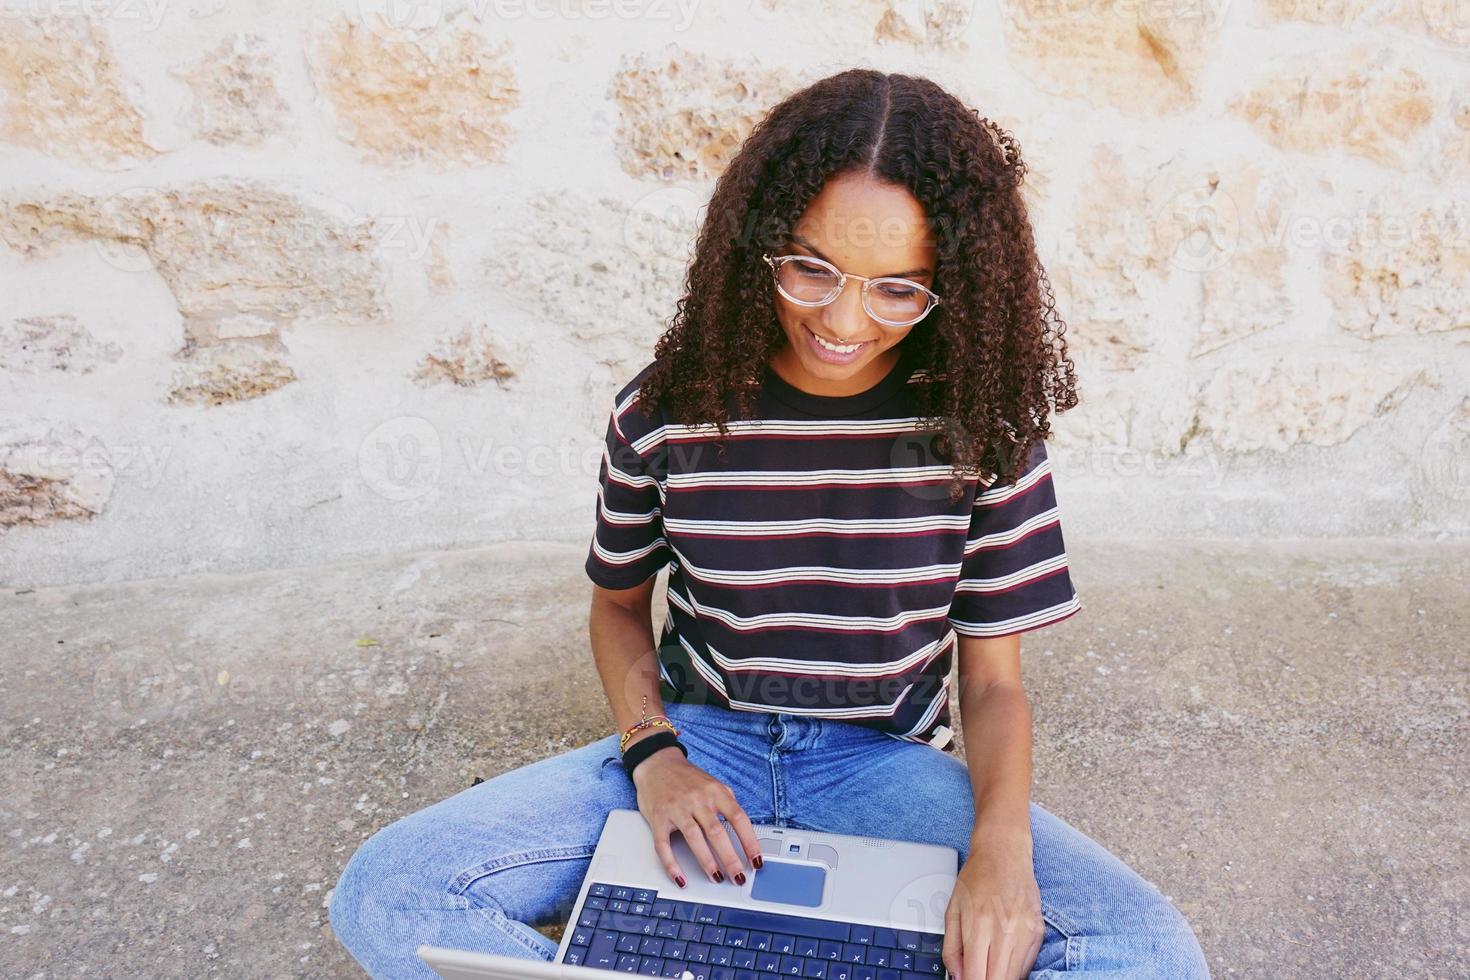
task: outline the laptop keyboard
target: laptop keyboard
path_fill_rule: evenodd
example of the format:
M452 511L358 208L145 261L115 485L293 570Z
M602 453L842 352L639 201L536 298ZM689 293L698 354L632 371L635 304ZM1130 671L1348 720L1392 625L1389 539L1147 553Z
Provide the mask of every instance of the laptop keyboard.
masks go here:
M576 922L567 926L573 933L561 962L665 978L681 978L686 970L697 980L776 980L793 977L815 980L933 980L947 975L941 959L942 934L879 927L658 897L658 891L594 882Z

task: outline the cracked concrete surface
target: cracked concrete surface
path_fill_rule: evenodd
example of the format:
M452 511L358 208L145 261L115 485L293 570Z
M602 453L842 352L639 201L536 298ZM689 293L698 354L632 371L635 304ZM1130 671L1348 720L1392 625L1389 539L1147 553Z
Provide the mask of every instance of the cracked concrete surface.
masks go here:
M0 698L6 747L0 789L0 968L4 976L361 976L328 927L325 902L348 855L374 829L486 777L604 736L612 724L586 641L587 583L577 547L521 546L295 570L0 593ZM1107 845L1165 891L1195 924L1217 977L1448 977L1461 975L1469 952L1470 834L1466 819L1470 544L1373 541L1079 543L1070 552L1084 611L1069 621L1028 635L1022 648L1037 726L1034 798Z

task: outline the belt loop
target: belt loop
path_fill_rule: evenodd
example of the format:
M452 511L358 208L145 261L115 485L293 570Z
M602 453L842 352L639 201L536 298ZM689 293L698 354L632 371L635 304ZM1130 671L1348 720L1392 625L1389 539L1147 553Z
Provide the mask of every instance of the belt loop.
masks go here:
M928 742L931 746L942 750L951 740L953 733L949 726L940 725Z

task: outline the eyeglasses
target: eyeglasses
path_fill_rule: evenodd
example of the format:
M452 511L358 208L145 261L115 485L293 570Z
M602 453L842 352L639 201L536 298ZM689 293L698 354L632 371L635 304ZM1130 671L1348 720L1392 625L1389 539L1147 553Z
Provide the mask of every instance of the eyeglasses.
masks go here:
M887 327L906 327L921 321L940 301L940 297L922 284L899 277L868 277L843 273L830 263L812 256L800 255L771 256L763 253L762 258L773 270L775 284L781 295L793 303L808 307L824 306L837 299L849 279L862 280L861 298L864 308L870 317Z

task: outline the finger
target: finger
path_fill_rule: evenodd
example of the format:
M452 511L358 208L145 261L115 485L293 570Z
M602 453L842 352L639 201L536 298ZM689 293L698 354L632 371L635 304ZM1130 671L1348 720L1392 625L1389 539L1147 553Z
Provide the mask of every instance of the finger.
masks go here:
M694 815L690 814L678 825L690 849L695 855L707 877L712 881L716 880L715 873L718 869L718 862L707 844L703 828Z
M722 865L726 877L737 884L743 884L745 877L743 865L730 840L729 834L726 830L717 810L712 809L706 813L699 814L700 822L704 827L715 852Z
M946 980L962 980L962 962L961 919L958 906L952 902L946 910L941 953L941 959L950 976Z
M681 888L686 887L686 878L672 850L669 840L670 833L674 828L670 826L663 830L653 834L655 851L660 861L672 880Z
M994 937L988 949L986 976L989 980L1013 980L1012 976L1007 972L1010 956L1011 938L1006 932L1002 931Z
M995 980L994 975L988 972L988 955L990 945L987 934L977 929L973 932L966 932L963 942L964 973L961 980Z
M734 829L753 868L759 867L762 860L762 854L759 841L753 826L746 812L736 801L725 813L728 821Z
M1030 942L1019 945L1013 968L1016 977L1023 978L1028 976L1038 956L1044 937L1045 924L1038 914L1034 919L1031 925Z

